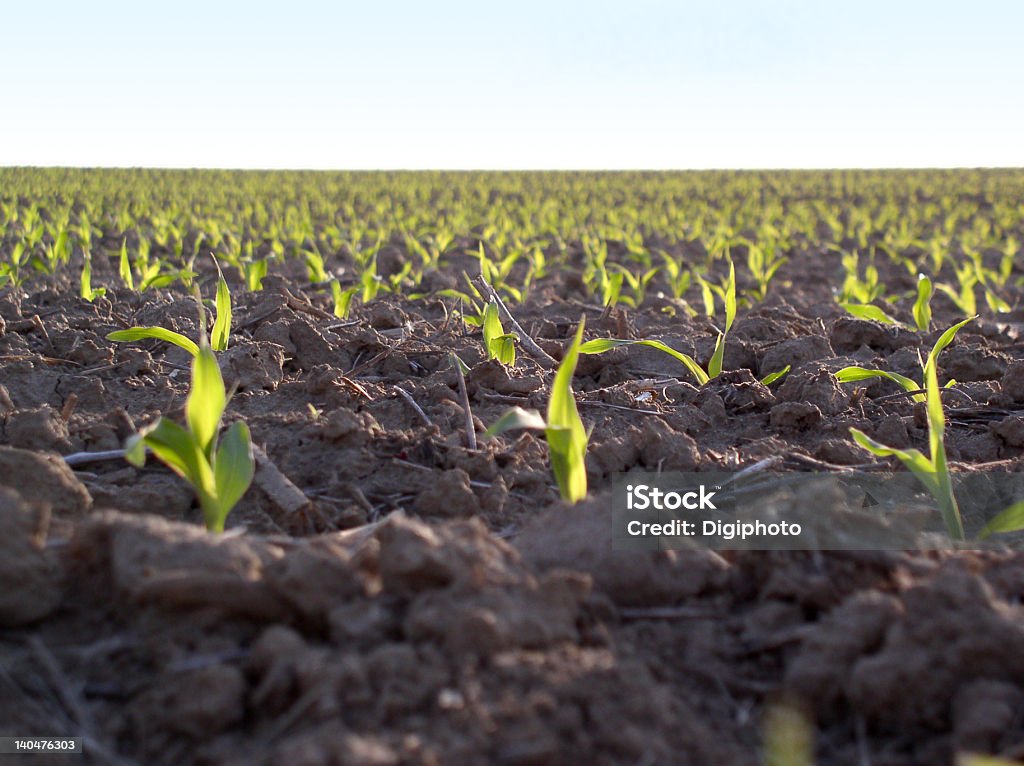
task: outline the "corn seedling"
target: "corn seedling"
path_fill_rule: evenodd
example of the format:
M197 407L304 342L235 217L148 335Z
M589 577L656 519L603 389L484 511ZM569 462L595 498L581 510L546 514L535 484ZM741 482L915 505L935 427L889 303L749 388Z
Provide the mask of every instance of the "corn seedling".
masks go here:
M249 429L243 421L236 421L219 437L221 422L226 403L225 388L217 360L212 350L205 343L193 359L191 387L186 404L186 428L164 417L130 438L126 446L125 458L138 468L145 464L146 448L192 486L199 501L207 529L222 533L227 516L248 489L254 475L255 465Z
M841 369L834 374L841 383L857 382L877 378L883 378L893 381L905 391L912 394L914 401L921 402L926 401L927 397L925 392L927 380L919 382L897 373L855 366L851 366ZM971 321L976 317L969 317L946 330L937 340L928 356L929 361L938 357L939 353L951 343L960 328ZM927 363L922 361L922 370L926 378ZM955 381L951 380L945 386L949 387L955 385Z
M860 319L864 319L892 325L899 325L900 323L880 308L872 304L864 304L852 302L840 302L839 305L851 315Z
M493 437L510 430L524 429L543 430L548 445L550 462L562 498L568 502L575 503L585 498L587 493L587 479L585 465L588 435L580 418L571 386L583 338L584 322L582 317L573 341L564 356L555 376L549 401L546 421L538 412L515 407L507 411L487 430L485 437Z
M951 482L944 443L945 420L937 372L937 361L939 353L951 342L958 329L969 320L965 321L946 330L932 349L924 366L924 381L926 408L929 436L929 456L916 449L898 449L884 445L872 439L856 428L851 428L851 434L858 445L878 457L895 456L912 472L937 502L949 536L955 540L964 540L964 533L962 520Z
M885 294L885 285L880 282L879 273L874 263L870 263L865 267L863 279L860 275L859 254L856 250L845 254L839 247L831 247L842 254L841 261L846 274L840 292L839 303L844 304L849 303L857 305L863 305L870 304Z
M80 279L80 296L84 299L90 302L94 301L97 297L103 296L106 292L104 288L93 288L91 281L91 256L88 251L84 251L83 256L83 264Z
M729 273L727 279L720 285L711 285L710 289L716 291L723 303L725 314L725 327L719 334L713 354L708 366L708 373L711 378L717 377L722 371L724 359L725 341L735 319L737 309L735 268L732 259L729 257Z
M342 319L347 319L350 313L352 300L355 295L361 288L357 286L343 289L336 278L330 282L334 307L333 314Z
M933 292L933 286L931 280L923 274L918 274L917 295L913 308L913 313L915 324L918 330L922 332L927 332L930 328L932 315L930 306L930 302Z
M199 354L199 346L187 336L168 329L155 326L136 326L130 328L109 333L105 338L118 342L131 342L148 339L156 339L171 343L185 350L194 357ZM227 348L230 336L232 313L230 291L218 264L218 281L215 302L215 319L211 333L211 346L214 351L223 351ZM197 301L200 300L197 286L194 290ZM204 316L201 311L201 322ZM201 334L206 330L201 328Z
M668 253L664 251L660 251L664 265L664 271L669 288L673 297L678 300L681 300L690 287L692 282L692 275L690 271L684 267L681 261L674 258Z
M126 287L130 290L134 291L135 287L131 266L127 250L127 239L125 236L122 240L119 256L119 276Z
M762 246L747 240L748 249L747 262L748 268L756 284L755 288L746 292L758 302L763 302L767 294L767 288L779 268L787 262L787 258L776 254L777 245L774 241Z
M498 305L494 300L488 302L484 310L482 327L487 354L489 359L496 359L502 364L508 366L514 366L516 359L515 343L516 335L505 333L500 320Z

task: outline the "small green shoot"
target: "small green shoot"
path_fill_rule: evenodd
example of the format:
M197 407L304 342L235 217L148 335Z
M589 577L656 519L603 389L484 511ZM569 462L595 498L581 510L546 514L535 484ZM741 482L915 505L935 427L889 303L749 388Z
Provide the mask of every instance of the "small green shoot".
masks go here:
M500 321L498 305L495 301L491 300L487 304L484 310L482 327L487 354L489 359L496 359L502 364L508 366L514 366L516 358L515 342L517 338L514 334L505 333Z
M924 402L927 398L926 393L921 393L926 387L926 381L918 382L905 376L896 373L855 366L851 366L842 369L835 373L837 380L842 383L855 382L877 378L883 378L888 379L896 383L905 391L912 394L915 402ZM928 356L929 360L937 358L939 353L951 343L958 331L976 317L969 317L946 330L937 340ZM924 364L921 371L926 372ZM951 385L956 381L951 381L947 386Z
M544 430L552 468L562 498L568 502L575 503L585 498L587 493L587 479L585 465L588 436L579 414L571 386L581 347L585 320L582 317L573 340L556 373L548 406L546 421L535 411L514 407L504 413L485 433L485 438L493 437L510 430L523 429Z
M900 323L875 305L850 302L841 302L839 305L846 311L855 317L862 319L869 320L892 325L897 325Z
M592 355L604 353L614 348L633 345L638 345L653 348L671 356L684 365L701 386L710 380L709 374L690 356L671 348L661 341L653 340L629 340L606 338L601 338L588 341L580 346L578 353Z
M851 433L856 443L864 449L879 457L895 456L916 476L938 503L948 533L953 540L964 540L964 532L960 512L953 492L944 445L945 420L937 374L937 361L939 353L951 342L956 333L970 318L948 329L935 344L924 366L924 382L930 455L926 456L917 449L899 449L886 446L872 439L856 428L851 428Z
M127 238L123 238L119 258L119 275L127 288L134 291L134 280L127 250Z
M183 349L195 357L199 352L199 346L193 341L180 333L157 326L136 326L130 328L109 333L105 338L118 342L131 342L148 339L156 339L171 343ZM211 335L211 346L214 351L224 351L227 347L230 334L232 315L230 290L217 263L218 283L215 304L215 319ZM195 296L199 300L198 286L193 288ZM201 334L205 334L204 328Z
M214 257L214 263L217 269L218 279L215 303L215 321L211 333L211 346L214 351L223 351L227 349L230 335L232 317L231 296L228 286L218 263Z
M85 250L84 255L84 260L80 278L80 294L82 298L92 303L96 298L104 295L106 291L104 288L93 288L91 282L91 256L89 252Z
M913 313L915 324L918 330L922 332L927 332L930 328L932 315L930 306L930 302L933 292L933 286L931 280L924 274L918 274L917 297L913 307Z
M156 326L138 326L123 330L115 331L108 334L106 339L121 342L131 342L149 339L155 339L165 341L182 348L194 357L199 354L199 346L193 341L180 333Z
M353 297L359 292L360 287L351 287L347 289L342 289L338 280L335 279L330 282L334 306L334 316L343 319L347 319L350 314Z
M125 458L138 468L144 465L146 448L192 486L197 495L207 528L213 532L222 532L227 516L248 489L254 475L255 465L249 428L238 420L218 439L221 421L226 404L225 388L217 360L211 348L205 344L193 359L191 388L186 403L187 429L164 417L128 440Z

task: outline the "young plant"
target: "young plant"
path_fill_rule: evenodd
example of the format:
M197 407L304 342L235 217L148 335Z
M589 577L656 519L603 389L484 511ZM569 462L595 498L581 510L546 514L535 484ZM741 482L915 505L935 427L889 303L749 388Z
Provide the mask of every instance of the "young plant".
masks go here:
M840 302L839 305L851 315L860 319L864 319L892 325L899 325L900 323L880 308L872 304L851 302Z
M690 287L692 280L692 275L689 269L685 268L681 260L675 258L670 254L664 251L659 251L662 257L664 264L664 271L671 293L675 299L681 300Z
M585 459L588 442L588 434L581 421L571 386L583 338L584 322L582 317L573 341L564 356L555 376L549 401L546 420L536 411L514 407L504 413L486 432L485 439L512 430L523 429L544 430L551 464L562 499L574 504L585 498L587 493L587 482Z
M104 295L106 291L104 288L93 288L91 282L91 256L88 251L84 251L84 259L80 279L80 294L82 298L92 303L96 298Z
M337 279L333 279L330 284L334 306L334 316L343 319L347 319L351 310L352 299L361 288L357 286L343 289Z
M932 315L930 306L930 302L933 292L933 286L931 280L924 274L918 274L917 296L913 308L913 314L916 327L921 332L927 332L930 328Z
M516 359L515 342L517 338L514 334L505 333L500 320L498 307L496 301L490 300L484 310L482 327L487 354L489 359L497 359L502 365L513 366Z
M127 288L133 292L135 288L131 265L128 255L127 248L127 237L123 238L119 256L119 275Z
M231 298L229 289L218 264L218 282L215 303L215 319L211 333L211 346L214 351L225 351L228 345L230 334L232 317ZM105 338L119 342L130 342L152 338L169 342L187 351L193 356L198 356L199 346L188 337L174 331L156 326L136 326L127 329L109 333ZM193 287L195 296L199 300L198 287Z
M717 375L710 375L710 366L707 372L691 356L675 350L658 340L629 340L606 338L602 338L588 341L580 346L580 354L601 354L618 347L633 345L639 345L653 348L673 357L684 365L697 381L699 385L704 385ZM768 385L780 379L790 371L792 365L787 365L783 369L769 374L759 381L764 385Z
M840 383L855 382L877 378L884 378L895 382L905 391L913 394L914 401L919 402L926 401L927 395L925 391L927 380L919 382L905 376L895 373L856 366L852 366L841 369L834 374ZM976 317L969 317L946 330L937 340L928 356L928 361L937 358L940 352L950 344L959 330ZM922 362L922 369L926 378L927 372L927 364ZM954 385L956 381L952 380L947 383L946 388Z
M777 244L773 242L769 242L763 247L747 240L748 248L747 264L756 284L756 288L747 292L758 302L763 302L766 297L768 285L780 267L787 262L788 258L776 254Z
M928 358L924 371L926 395L926 407L929 436L929 457L916 449L898 449L884 445L872 439L856 428L851 428L851 434L858 445L872 454L881 457L895 456L912 472L938 503L949 536L954 540L964 540L964 531L961 516L952 487L944 443L945 420L937 376L937 353L934 349Z
M698 276L702 289L705 293L704 299L707 307L708 303L708 291L712 291L717 294L722 301L725 313L725 323L724 330L720 331L713 354L708 366L708 375L712 378L716 377L722 372L724 360L725 340L735 319L737 308L735 267L733 261L729 257L729 275L720 285L711 285ZM714 303L713 298L710 302L712 311Z
M125 458L136 467L144 466L146 448L193 487L200 504L207 530L222 533L227 516L248 489L254 475L255 465L249 429L243 421L235 421L222 436L218 436L226 403L225 388L217 360L212 350L205 343L193 360L191 387L186 403L187 428L163 417L128 440Z

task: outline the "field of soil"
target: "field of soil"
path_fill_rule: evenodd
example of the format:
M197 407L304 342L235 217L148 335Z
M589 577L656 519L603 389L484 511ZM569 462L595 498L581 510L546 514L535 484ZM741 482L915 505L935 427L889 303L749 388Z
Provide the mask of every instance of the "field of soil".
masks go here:
M140 293L115 284L116 262L96 261L92 275L108 292L91 303L79 297L76 269L0 289L0 735L83 736L86 755L31 756L31 763L347 766L763 764L771 711L797 710L810 725L817 765L896 766L949 763L962 751L1024 759L1024 557L1010 549L958 553L613 551L609 493L613 477L628 470L732 471L774 456L787 471L896 468L854 445L851 426L897 448L927 444L925 410L888 379L840 385L832 373L853 364L915 376L939 332L964 317L945 295L935 295L933 331L922 333L852 317L835 302L844 274L839 253L807 242L791 249L763 301L741 308L727 340L723 374L700 387L674 359L639 345L581 359L572 385L591 440L586 459L591 496L573 507L559 500L542 437L526 432L484 440L483 431L513 404L545 411L553 375L521 348L514 369L487 359L479 332L453 315L457 304L437 291L463 288L458 272L479 270L471 237L458 238L447 268L425 275L426 298L384 294L338 319L326 291L312 288L300 262L275 267L256 293L226 271L235 304L231 345L219 358L227 384L235 387L226 420L244 419L265 455L255 481L218 536L206 532L191 487L154 459L138 470L121 459L63 458L119 449L136 429L161 415L180 419L189 385L189 355L163 342L113 343L105 335L133 325L158 325L197 338L195 302L181 286ZM959 382L946 401L946 446L955 471L1020 471L1024 465L1024 316L1020 288L1007 283L1008 313L982 312L941 356L941 378ZM527 333L557 361L584 315L587 338L657 339L707 365L720 329L708 316L687 311L656 278L641 306L605 309L584 287L582 248L570 240L566 265L539 279L512 312ZM450 351L468 364L467 391L479 444L466 447L466 416ZM879 258L880 279L894 292L913 292L917 277ZM397 237L378 254L385 277L410 257ZM681 260L704 258L698 244L663 242ZM211 262L195 262L205 294L217 277ZM767 387L757 380L789 365L789 374ZM895 318L911 324L907 303ZM740 269L739 289L754 286ZM725 275L718 260L708 278Z

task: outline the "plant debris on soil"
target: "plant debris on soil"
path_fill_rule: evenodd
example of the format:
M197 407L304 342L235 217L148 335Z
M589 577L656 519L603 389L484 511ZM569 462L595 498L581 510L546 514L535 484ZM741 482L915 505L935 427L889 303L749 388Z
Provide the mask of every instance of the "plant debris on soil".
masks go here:
M90 301L78 289L85 248L70 246L64 266L0 288L0 736L81 736L85 755L34 756L33 763L347 765L762 764L765 712L783 704L799 710L813 732L816 764L945 764L964 751L1024 759L1024 559L1014 550L922 552L629 552L612 549L610 485L622 471L733 471L774 456L788 470L835 470L876 461L849 438L852 426L895 448L927 444L924 407L887 379L840 385L833 373L852 364L920 378L920 357L965 312L946 292L936 292L929 329L914 330L910 307L918 278L905 259L930 267L929 242L907 240L898 258L883 254L883 233L900 229L899 217L879 215L892 204L941 240L953 260L931 279L956 285L954 270L974 252L995 271L1000 251L968 236L985 219L992 240L1024 240L1021 173L843 174L346 175L332 181L338 218L310 221L328 276L359 285L358 252L326 244L325 226L345 227L388 200L413 226L467 204L472 213L437 264L337 316L330 288L310 278L303 246L276 258L273 238L252 242L272 266L256 291L234 269L224 269L235 304L230 346L217 357L232 395L226 420L245 420L257 446L257 478L218 536L206 531L191 487L154 459L141 469L104 455L160 416L181 420L189 383L189 354L163 342L114 343L106 334L132 326L162 326L198 339L196 302L180 281L144 291L118 280L118 250L161 228L161 209L194 223L179 233L187 257L211 207L232 204L244 220L294 222L287 200L329 182L316 174L253 175L283 190L258 205L217 175L4 172L0 262L10 258L31 200L47 222L64 202L77 221L85 198L133 177L131 194L108 193L92 222L92 278L106 293ZM744 303L726 337L723 373L700 386L674 358L640 345L580 358L573 386L590 441L586 457L590 497L572 507L559 499L542 436L526 432L484 440L484 430L511 406L545 410L552 370L521 347L512 368L488 358L479 329L466 324L463 273L480 274L479 242L494 242L484 210L533 210L534 220L580 218L536 239L551 261L518 302L501 293L522 329L557 363L583 315L588 338L656 339L708 366L723 324L704 311L698 282L677 298L661 270L638 301L605 303L589 287L593 236L621 209L621 231L639 230L647 254L662 250L716 285L729 266L706 245L710 234L676 229L672 209L705 199L707 220L753 210L813 223L777 241L785 259L759 301L742 242L730 246ZM1024 347L1018 250L1003 285L978 283L978 314L940 358L941 379L958 381L946 403L948 455L955 471L1024 469ZM870 260L898 324L854 317L835 298L848 275L835 244ZM379 281L423 257L396 226L373 256ZM605 237L608 263L635 268L638 248L612 232ZM464 380L478 446L467 448L466 414L452 352L470 368ZM189 265L206 297L217 272L202 256ZM661 210L667 228L630 224L629 212ZM153 254L178 264L173 241L156 239ZM509 286L524 284L527 256L510 267ZM120 208L140 220L129 232L113 214ZM759 230L739 222L733 234L756 239ZM759 380L788 366L788 374L767 386Z

